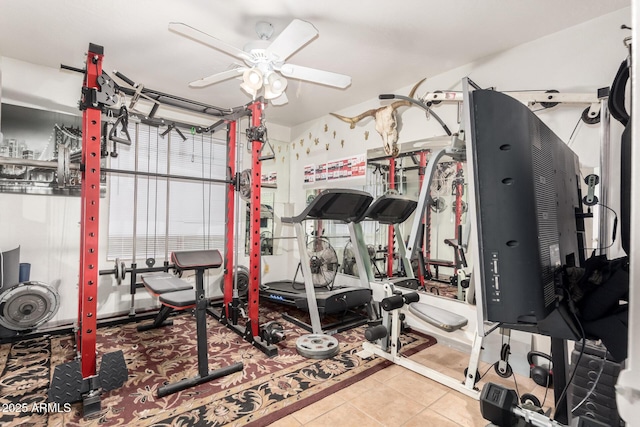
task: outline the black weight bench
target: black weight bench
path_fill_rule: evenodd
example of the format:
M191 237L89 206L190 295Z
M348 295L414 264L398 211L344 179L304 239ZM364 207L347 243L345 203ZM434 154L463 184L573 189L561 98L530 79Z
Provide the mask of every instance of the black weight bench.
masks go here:
M187 282L177 277L170 273L162 272L156 272L152 273L146 273L140 274L145 288L149 293L156 297L162 294L184 290L193 289L193 286Z
M195 251L173 252L170 257L175 269L179 271L196 270L196 286L195 291L190 284L167 273L143 275L143 283L150 293L157 295L162 307L152 325L139 326L137 330L142 331L169 324L166 320L167 316L173 311L195 308L197 337L198 373L195 377L184 379L175 383L164 385L158 388L158 397L162 397L211 380L236 372L243 370L243 363L237 363L212 371L208 370L208 360L206 322L207 301L204 290L204 271L211 268L219 268L222 264L222 256L218 250L199 250Z
M162 305L156 317L152 323L138 326L137 330L141 332L165 326L170 326L174 323L166 318L175 311L180 311L195 308L195 292L192 285L185 281L169 273L163 272L155 272L141 274L142 281L145 288L151 295L158 297L159 301Z
M455 268L455 263L452 261L436 259L426 259L424 263L428 266L433 266L435 271L435 275L431 275L427 269L427 279L430 280L440 281L445 283L449 283L448 281L444 281L439 278L439 267Z

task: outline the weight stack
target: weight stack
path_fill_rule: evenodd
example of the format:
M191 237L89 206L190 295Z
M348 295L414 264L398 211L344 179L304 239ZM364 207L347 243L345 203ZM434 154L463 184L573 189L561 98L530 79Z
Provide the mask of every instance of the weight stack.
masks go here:
M615 386L619 374L622 368L621 364L612 361L612 357L607 351L607 358L598 382L590 396L586 400L573 414L574 417L582 416L594 419L613 427L620 427L625 426L625 422L621 419L617 409ZM605 347L592 341L586 341L585 349L579 364L576 366L582 345L581 343L577 343L571 357L573 367L577 370L570 387L570 397L571 409L579 404L585 397L593 386L602 366Z

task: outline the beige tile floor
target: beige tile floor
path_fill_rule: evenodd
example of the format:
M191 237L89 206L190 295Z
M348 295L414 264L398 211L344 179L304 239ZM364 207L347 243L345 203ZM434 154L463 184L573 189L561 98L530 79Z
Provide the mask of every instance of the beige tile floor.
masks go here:
M485 426L489 423L481 416L479 402L438 383L397 365L392 365L317 402L271 424L274 427L295 427L304 426L315 427L328 426L332 427L347 426L369 427L380 426L427 427ZM468 359L467 355L443 345L437 344L410 357L431 368L461 378ZM516 379L520 393L532 393L542 401L546 390L537 385L529 378L516 374ZM493 382L515 389L513 376L506 379L499 377L491 367L487 374L478 384L480 390L486 382ZM550 388L546 400L545 408L553 402L553 392ZM489 368L488 364L482 362L479 370L481 374Z

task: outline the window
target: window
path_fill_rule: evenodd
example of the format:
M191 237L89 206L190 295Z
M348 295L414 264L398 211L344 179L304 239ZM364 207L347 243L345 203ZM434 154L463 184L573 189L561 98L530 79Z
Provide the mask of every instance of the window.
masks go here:
M142 260L154 258L157 265L168 259L171 251L203 249L224 249L225 217L225 187L223 183L112 173L109 177L109 203L108 260L116 258ZM162 137L163 130L140 123L131 123L128 130L132 140L132 146L118 145L116 157L110 157L110 168L144 173L187 176L202 179L226 179L226 141L214 138L210 135L184 131L185 140L174 130Z

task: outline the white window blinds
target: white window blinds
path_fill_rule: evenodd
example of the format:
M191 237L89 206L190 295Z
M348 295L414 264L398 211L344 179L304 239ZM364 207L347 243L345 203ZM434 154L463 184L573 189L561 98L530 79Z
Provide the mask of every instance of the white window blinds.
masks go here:
M136 176L124 174L109 174L109 206L108 259L135 259L139 262L153 257L158 264L167 259L172 251L202 249L224 249L225 201L225 184L152 176ZM131 123L128 129L133 141L131 146L118 145L118 156L110 159L110 168L154 174L166 174L208 179L226 179L226 141L212 138L211 134L194 134L183 131L186 141L174 130L162 137L163 130L140 123Z

